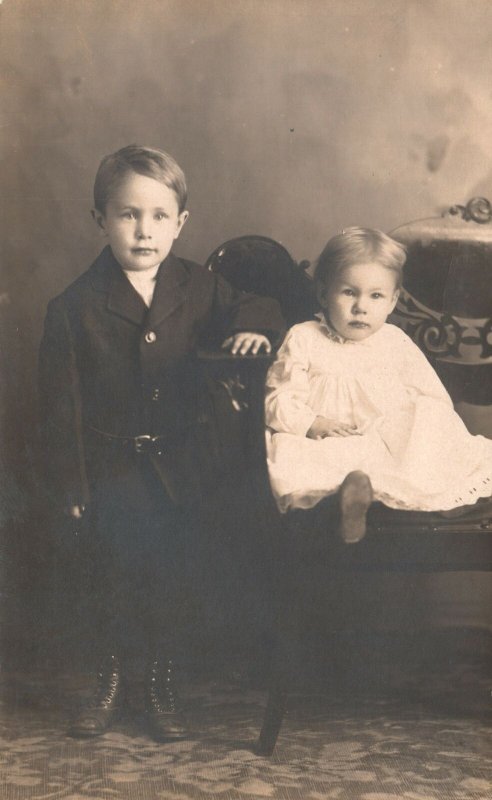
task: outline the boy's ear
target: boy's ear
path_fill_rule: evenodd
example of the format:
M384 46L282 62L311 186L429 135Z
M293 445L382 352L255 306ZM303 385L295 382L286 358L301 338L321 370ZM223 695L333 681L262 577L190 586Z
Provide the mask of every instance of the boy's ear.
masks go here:
M104 235L107 235L105 224L105 218L104 214L94 207L91 211L91 215L93 219Z
M185 210L178 215L178 221L175 234L174 239L178 238L185 223L189 217L189 211Z

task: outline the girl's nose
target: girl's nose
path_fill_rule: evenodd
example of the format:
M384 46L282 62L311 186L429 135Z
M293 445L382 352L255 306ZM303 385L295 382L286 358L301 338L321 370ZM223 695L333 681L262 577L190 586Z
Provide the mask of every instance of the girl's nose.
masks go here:
M354 314L365 314L366 312L364 303L362 299L358 298L354 300L354 302L352 310Z

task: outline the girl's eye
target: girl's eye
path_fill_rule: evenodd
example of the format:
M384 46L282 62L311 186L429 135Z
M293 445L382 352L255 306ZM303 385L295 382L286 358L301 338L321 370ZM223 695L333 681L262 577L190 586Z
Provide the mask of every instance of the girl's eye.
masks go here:
M343 290L342 293L343 294L347 296L353 296L354 294L353 290L347 288Z
M372 296L373 299L379 299L383 297L383 295L381 293L375 292Z

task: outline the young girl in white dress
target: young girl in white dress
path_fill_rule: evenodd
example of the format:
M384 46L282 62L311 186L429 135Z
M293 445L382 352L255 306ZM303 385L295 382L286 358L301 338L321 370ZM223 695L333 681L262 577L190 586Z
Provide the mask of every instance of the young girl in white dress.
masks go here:
M315 319L291 327L267 377L266 413L268 466L272 489L280 511L311 508L328 495L339 491L340 533L345 542L357 542L364 536L366 511L374 499L394 509L442 511L475 504L478 499L492 495L492 439L471 435L454 410L451 399L424 355L406 334L386 320L397 302L405 259L405 248L380 231L353 227L332 238L322 252L314 274L320 312Z

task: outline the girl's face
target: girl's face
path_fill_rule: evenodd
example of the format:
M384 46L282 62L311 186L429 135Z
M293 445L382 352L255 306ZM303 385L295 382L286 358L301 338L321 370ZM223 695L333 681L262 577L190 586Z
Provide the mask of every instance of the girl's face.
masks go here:
M396 305L399 293L395 285L395 276L393 271L375 262L355 264L345 269L326 286L320 283L318 287L318 299L327 320L336 332L344 338L355 341L362 341L380 329Z

